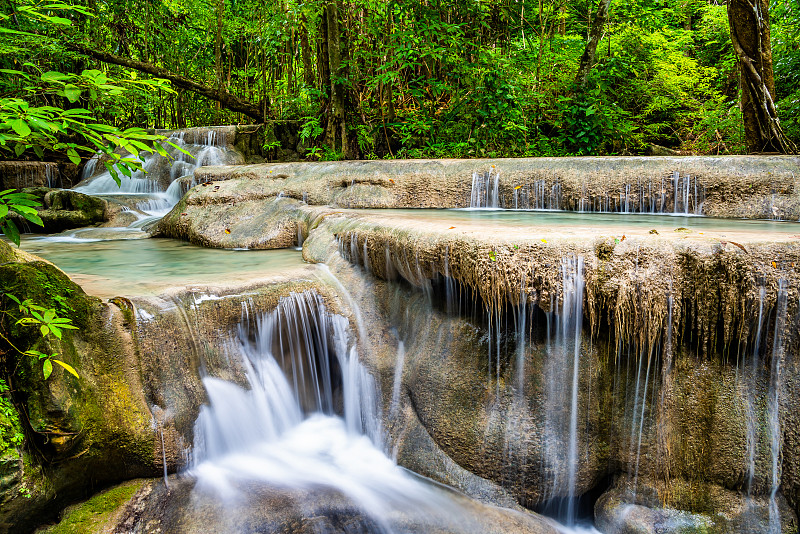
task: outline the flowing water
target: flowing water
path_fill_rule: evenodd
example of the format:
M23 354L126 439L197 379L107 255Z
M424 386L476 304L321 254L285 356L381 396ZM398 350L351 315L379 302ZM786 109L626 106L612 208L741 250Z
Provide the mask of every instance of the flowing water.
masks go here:
M538 179L514 186L511 202L504 206L499 184L499 171L492 170L483 173L477 172L473 173L470 203L470 208L505 208L519 210L537 210L570 211L597 213L613 212L688 215L702 215L705 196L705 187L699 182L697 177L683 176L677 171L673 172L671 178L641 179L634 183L625 184L620 190L588 193L587 184L583 184L579 198L567 198L562 184L556 179Z
M275 311L263 314L247 309L238 330L238 358L246 372L247 388L208 375L203 379L209 402L202 407L195 425L193 459L187 475L197 478L196 491L207 493L233 506L247 500L253 484L279 489L325 489L337 492L353 502L370 521L367 532L423 532L443 528L449 532L488 532L469 500L413 475L398 466L383 452L377 383L359 361L357 347L349 332L349 322L343 316L328 313L321 297L306 291L282 299Z
M189 154L165 144L169 159L157 154L146 154L142 163L142 170L133 173L130 178L119 173L120 181L119 186L110 173L100 162L100 155L96 155L85 165L81 178L81 182L73 189L83 193L98 196L129 196L134 208L148 216L157 217L165 215L180 199L187 190L197 184L194 180L194 171L202 166L213 165L238 164L243 163L243 157L228 145L228 140L219 135L217 131L201 129L202 131L186 130L173 132L168 140Z
M319 488L345 496L369 519L369 530L386 532L425 531L440 528L461 532L488 532L480 517L487 509L401 468L388 455L379 384L360 358L368 351L366 325L356 299L324 264L316 271L334 286L353 315L353 322L328 310L321 296L311 292L291 294L268 313L243 303L242 316L227 355L245 371L237 384L209 374L202 379L208 397L195 422L192 458L186 474L197 479L196 489L230 504L247 501L246 489L254 484L276 489ZM564 257L560 267L562 293L554 310L543 313L525 299L513 310L513 320L506 320L502 310L480 304L450 277L445 253L443 285L445 314L480 317L485 326L486 406L491 424L504 428L506 467L529 460L518 439L537 425L526 418L526 372L531 350L541 349L543 360L543 470L549 474L548 513L563 523L559 530L578 534L598 531L581 523L578 507L583 488L580 474L590 455L586 429L590 423L593 349L583 331L585 282L583 256ZM679 176L629 185L617 193L580 199L579 213L565 211L561 184L541 180L513 190L513 211L504 210L498 172L474 173L470 206L481 210L363 210L388 219L480 231L487 227L528 233L545 228L584 238L587 232L689 232L791 238L798 234L798 224L769 221L725 220L700 217L705 191L695 178ZM145 233L135 228L84 229L53 237L26 237L23 248L55 263L93 295L106 296L156 295L172 287L247 282L307 268L296 250L242 251L207 249L169 240L140 239ZM764 289L760 293L754 339L742 373L751 392L746 402L746 492L754 492L759 463L768 463L769 532L781 532L778 503L782 442L780 414L788 288L782 282L773 308L767 309ZM108 172L97 172L98 159L87 164L79 191L99 195L128 195L137 211L155 217L165 214L194 182L192 173L200 165L230 163L238 158L213 131L204 136L175 134L171 139L194 155L193 159L173 149L174 162L158 157L145 158L145 171L116 185ZM659 402L659 379L668 376L672 359L672 297L662 333L649 346L618 340L614 392L623 399L624 446L628 449L632 502L636 501L643 452ZM393 421L402 409L403 381L416 337L435 335L423 326L409 327L409 317L391 323L397 343L387 415ZM384 272L399 275L421 289L431 309L438 287L424 276L424 261L418 256L397 258L386 248ZM339 253L369 274L373 269L366 244L355 236L339 242ZM767 382L766 411L759 408L758 390L762 381ZM513 391L509 403L501 409L506 382ZM163 428L157 419L155 427L165 453ZM759 439L763 411L767 440ZM511 473L503 484L520 484Z
M547 380L547 406L545 426L546 459L553 476L551 492L559 504L552 513L569 527L575 526L577 520L576 499L576 476L580 462L579 445L581 434L579 430L579 402L582 347L583 303L584 295L584 258L579 256L563 259L561 267L563 297L557 314L549 314L548 323L555 322L554 337L548 327L546 372Z

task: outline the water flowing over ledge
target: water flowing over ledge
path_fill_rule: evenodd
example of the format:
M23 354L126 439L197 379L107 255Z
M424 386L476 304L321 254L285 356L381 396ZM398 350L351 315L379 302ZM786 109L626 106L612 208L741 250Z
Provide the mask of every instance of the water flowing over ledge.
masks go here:
M217 247L258 249L298 245L307 261L325 265L301 267L257 281L236 281L223 288L212 283L103 304L101 336L132 342L124 364L134 369L135 413L141 414L135 467L152 475L190 468L183 476L147 485L128 510L134 522L155 520L168 530L179 524L244 528L269 521L291 523L323 515L329 529L341 518L368 531L428 532L549 531L551 526L541 518L470 502L410 476L389 459L488 504L520 510L520 505L557 518L575 532L591 516L604 533L639 529L791 532L796 522L800 481L796 403L800 397L797 224L766 221L725 221L686 214L708 200L708 190L679 172L670 179L680 198L647 197L648 204L675 215L459 210L354 210L310 205L321 197L307 190L297 199L289 187L275 194L276 184L293 182L290 176L205 182L190 191L160 225L160 233ZM377 204L396 179L334 184L325 194ZM502 203L502 169L479 174L476 203ZM482 517L482 522L452 523L426 506L433 503L449 516ZM389 485L362 476L364 469L378 470ZM633 192L615 210L637 210Z
M197 172L198 181L234 180L240 183L229 190L238 197L283 195L313 204L357 208L400 208L411 207L454 208L477 207L603 212L671 213L728 217L800 220L800 158L793 156L720 156L716 157L605 157L462 160L399 160L269 164L205 168Z

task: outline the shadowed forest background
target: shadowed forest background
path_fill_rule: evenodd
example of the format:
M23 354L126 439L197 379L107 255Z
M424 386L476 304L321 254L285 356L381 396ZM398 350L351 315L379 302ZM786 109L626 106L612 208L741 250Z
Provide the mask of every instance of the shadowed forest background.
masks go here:
M700 0L639 0L611 3L585 84L575 80L598 11L610 2L562 0L347 1L157 0L87 0L59 13L56 21L12 16L6 20L0 57L2 97L22 96L32 105L88 109L98 122L118 127L173 128L221 124L266 123L264 146L266 159L299 159L544 156L665 153L721 154L746 152L739 100L739 65L732 45L726 5ZM800 139L800 1L777 0L770 3L771 39L776 93L774 98L784 132L792 139ZM71 75L69 80L44 76L51 71ZM148 78L168 78L171 84L147 82ZM29 4L47 13L47 1ZM282 150L286 137L292 138L291 151Z

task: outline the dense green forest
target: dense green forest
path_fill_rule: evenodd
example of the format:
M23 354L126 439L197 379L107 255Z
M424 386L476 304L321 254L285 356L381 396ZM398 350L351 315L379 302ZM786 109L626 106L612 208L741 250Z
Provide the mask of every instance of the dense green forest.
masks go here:
M98 123L120 127L161 128L263 122L292 128L302 141L304 158L320 158L553 156L579 154L644 154L656 146L697 154L744 153L746 149L739 99L739 67L731 37L726 4L699 0L635 0L629 3L591 0L422 0L418 2L361 0L85 0L73 6L44 1L27 4L4 0L0 94L8 116L8 100L23 99L30 105L86 109ZM774 99L784 132L795 141L800 136L800 0L773 0L769 6L775 85ZM595 26L599 40L588 70L579 75L579 65ZM38 16L23 16L26 8L37 10ZM15 151L10 143L4 146L6 157Z

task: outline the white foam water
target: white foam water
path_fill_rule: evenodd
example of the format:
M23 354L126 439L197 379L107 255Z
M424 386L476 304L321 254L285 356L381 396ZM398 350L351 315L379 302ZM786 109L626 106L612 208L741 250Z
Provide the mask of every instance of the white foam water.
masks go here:
M419 521L459 524L465 511L444 490L422 481L394 463L381 449L380 425L377 384L360 361L347 331L348 323L343 317L328 313L320 296L307 292L284 298L274 312L258 316L254 330L246 323L253 313L245 309L239 332L239 357L246 374L247 388L208 375L203 379L208 395L208 404L202 407L195 425L194 457L188 473L197 479L196 490L209 492L230 503L242 502L246 497L239 489L243 483L258 483L277 488L331 488L346 496L385 532L394 531L389 517L398 512ZM337 415L336 406L342 406L341 415Z

